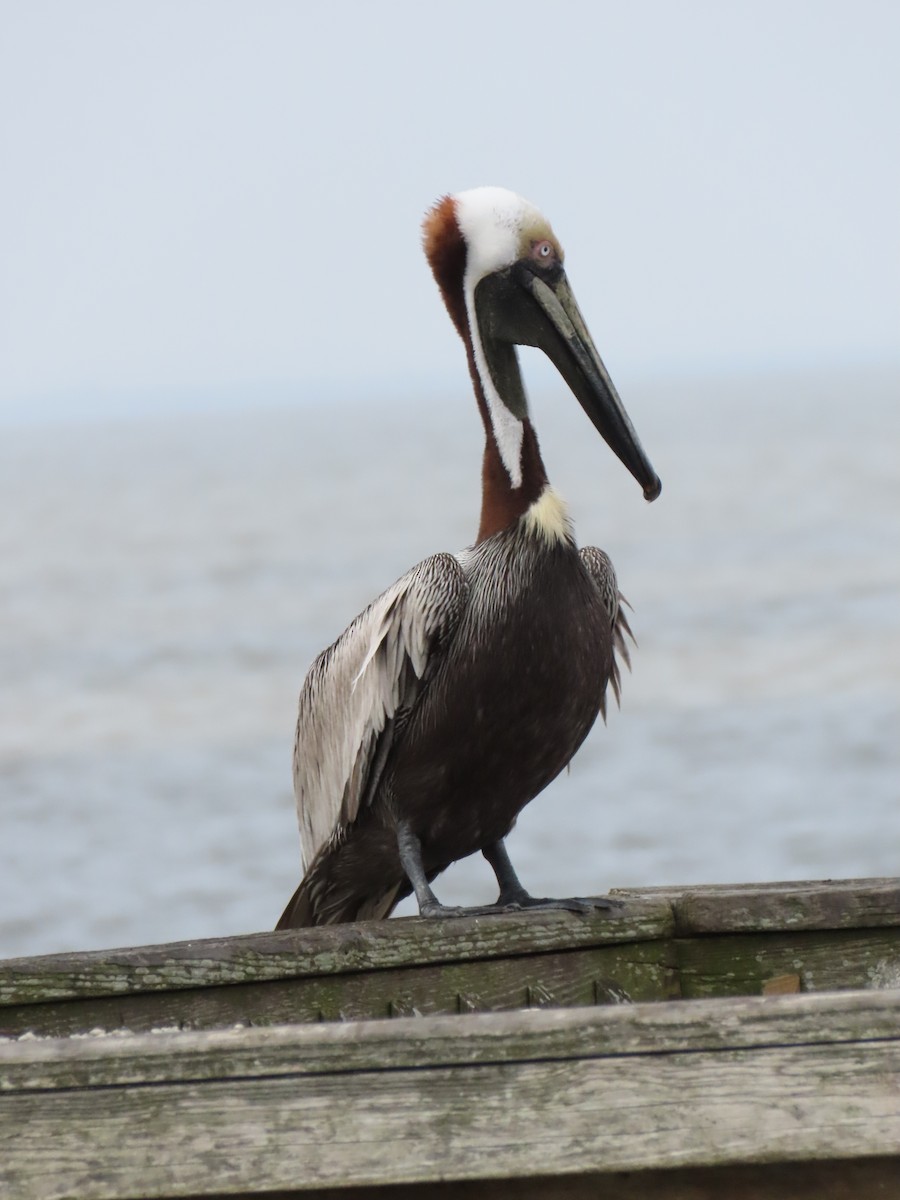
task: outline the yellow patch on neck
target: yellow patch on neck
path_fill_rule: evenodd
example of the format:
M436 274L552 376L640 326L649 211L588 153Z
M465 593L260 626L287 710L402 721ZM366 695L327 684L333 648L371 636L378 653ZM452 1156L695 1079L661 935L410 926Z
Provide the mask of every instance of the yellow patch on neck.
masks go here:
M549 542L573 542L573 529L567 506L560 496L548 485L537 500L529 507L522 518L526 531Z

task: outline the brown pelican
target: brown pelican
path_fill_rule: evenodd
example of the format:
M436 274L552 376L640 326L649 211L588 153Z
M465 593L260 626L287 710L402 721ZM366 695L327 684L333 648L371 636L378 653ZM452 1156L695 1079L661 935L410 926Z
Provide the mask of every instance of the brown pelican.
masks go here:
M618 653L627 662L625 635L630 634L610 559L594 546L577 550L565 505L549 484L529 415L515 345L537 346L547 354L608 444L653 501L661 488L591 338L564 273L562 249L547 220L529 202L502 188L481 188L442 198L424 217L424 249L446 307L465 345L475 395L485 429L481 518L476 543L459 554L439 553L422 561L374 601L313 664L301 690L294 758L294 775L305 875L277 925L279 929L384 917L413 890L422 916L530 907L611 907L607 899L538 900L527 893L514 872L503 842L522 808L566 767L604 707L608 684L619 697ZM480 850L498 877L498 904L474 909L450 909L440 904L429 883L451 863Z

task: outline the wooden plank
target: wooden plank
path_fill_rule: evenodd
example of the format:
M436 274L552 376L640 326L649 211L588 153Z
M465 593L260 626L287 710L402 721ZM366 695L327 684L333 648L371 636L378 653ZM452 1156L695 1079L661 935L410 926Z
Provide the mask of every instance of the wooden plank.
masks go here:
M126 1026L137 1030L172 1024L200 1028L245 1023L355 1019L396 1015L698 996L900 985L900 923L894 923L898 880L656 890L626 894L626 909L616 914L523 913L440 921L408 919L116 951L48 956L0 962L0 1035L28 1030L55 1035Z
M832 930L677 939L675 943L678 974L682 996L687 999L708 996L761 995L774 980L796 980L794 990L817 992L869 987L900 987L900 939L896 930L874 928L863 930Z
M900 928L900 879L875 879L865 880L613 890L626 903L623 912L585 916L565 913L512 913L499 916L437 921L406 919L88 953L52 955L0 962L0 1006L88 995L109 995L385 969L412 965L479 960L701 933L891 926Z
M620 912L583 915L564 912L520 912L494 916L433 920L409 918L115 950L14 959L0 962L0 1007L84 996L120 995L163 990L234 985L260 981L386 970L419 965L478 961L667 938L674 931L671 907L667 901L634 899Z
M48 1003L0 1007L0 1035L13 1036L29 1030L47 1037L123 1028L139 1031L165 1026L197 1029L223 1027L239 1023L252 1025L394 1017L405 1015L507 1010L515 1008L585 1005L669 998L679 995L674 967L675 947L671 941L647 941L569 951L390 970L304 977L226 986L59 1000Z
M900 996L874 993L861 996L798 996L598 1010L435 1018L368 1025L245 1031L262 1057L226 1071L230 1052L220 1053L214 1076L202 1078L202 1043L222 1043L227 1033L208 1033L47 1044L22 1042L3 1051L49 1071L53 1063L117 1062L98 1087L57 1080L40 1091L20 1081L0 1094L0 1192L37 1199L185 1196L461 1179L517 1179L539 1170L552 1175L888 1155L900 1148ZM177 1044L193 1049L193 1060L183 1079L114 1083L130 1052L118 1046L139 1041L161 1071L181 1058ZM426 1049L413 1066L365 1067L367 1042L390 1032L400 1055ZM327 1070L310 1070L311 1047L328 1043L348 1052ZM265 1042L278 1036L297 1038L303 1053L264 1055ZM571 1044L540 1046L547 1031L566 1027ZM494 1051L482 1054L468 1042L494 1034ZM511 1059L501 1045L509 1035L520 1043ZM420 1046L410 1044L416 1027L420 1029Z
M0 1041L0 1093L251 1078L256 1076L303 1075L533 1061L561 1061L595 1057L621 1057L825 1044L900 1042L900 991L703 1000L669 1005L641 1004L602 1009L542 1009L514 1012L282 1026L50 1039L31 1037Z
M431 1184L393 1185L385 1188L371 1187L279 1191L267 1195L266 1200L374 1200L582 1200L773 1200L897 1200L898 1167L896 1158L748 1165L656 1171L598 1173L558 1177L542 1175L507 1180L438 1182Z
M738 885L713 885L636 889L614 889L612 893L630 904L636 901L665 900L672 905L676 936L717 933L762 932L885 927L900 927L900 878L875 878L862 880L818 881Z
M72 999L41 1004L0 1007L0 1035L13 1036L29 1030L47 1036L126 1028L137 1031L166 1026L201 1029L233 1025L362 1019L403 1015L502 1010L525 1007L567 1006L624 1001L846 990L859 987L900 987L900 939L894 930L876 929L712 936L624 944L564 952L341 975L313 976L246 984Z

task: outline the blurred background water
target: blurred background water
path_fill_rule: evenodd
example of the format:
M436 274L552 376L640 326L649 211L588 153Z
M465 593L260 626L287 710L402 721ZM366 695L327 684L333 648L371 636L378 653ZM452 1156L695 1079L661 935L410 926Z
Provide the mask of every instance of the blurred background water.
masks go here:
M289 776L296 694L308 663L373 596L423 555L468 544L477 523L481 426L463 386L451 393L372 404L325 404L6 430L0 446L0 877L0 955L13 955L231 934L271 927L299 878L299 848ZM661 499L649 507L561 384L533 404L550 476L571 504L579 537L611 552L639 642L620 711L595 730L570 769L525 811L509 843L521 876L537 893L583 893L624 885L896 874L900 775L900 380L889 372L690 379L636 386L624 397L664 485ZM477 856L448 871L437 893L452 903L493 899L491 872Z

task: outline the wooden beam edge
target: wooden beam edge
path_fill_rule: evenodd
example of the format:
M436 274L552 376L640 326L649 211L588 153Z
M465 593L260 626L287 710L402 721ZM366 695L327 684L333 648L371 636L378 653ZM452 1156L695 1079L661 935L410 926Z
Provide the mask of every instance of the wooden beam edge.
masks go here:
M736 885L699 885L667 888L615 889L613 893L629 902L644 900L666 900L672 905L676 936L740 933L768 933L900 927L900 878L875 878L866 880L816 881Z
M740 885L700 885L678 888L612 889L627 905L621 913L582 916L568 913L518 913L438 921L413 918L103 951L53 955L0 961L0 1007L240 984L502 958L709 934L798 932L835 929L900 927L900 878Z
M900 989L893 991L865 991L637 1004L618 1007L530 1010L309 1025L238 1027L228 1030L178 1031L46 1039L29 1036L0 1042L0 1093L268 1077L343 1074L349 1072L450 1067L477 1064L714 1053L757 1048L857 1043L861 1046L900 1042Z
M668 901L635 899L621 912L584 915L565 912L520 912L491 916L430 920L407 918L111 950L52 955L0 961L0 1009L14 1005L248 983L509 958L611 945L669 939L675 929L672 908Z

